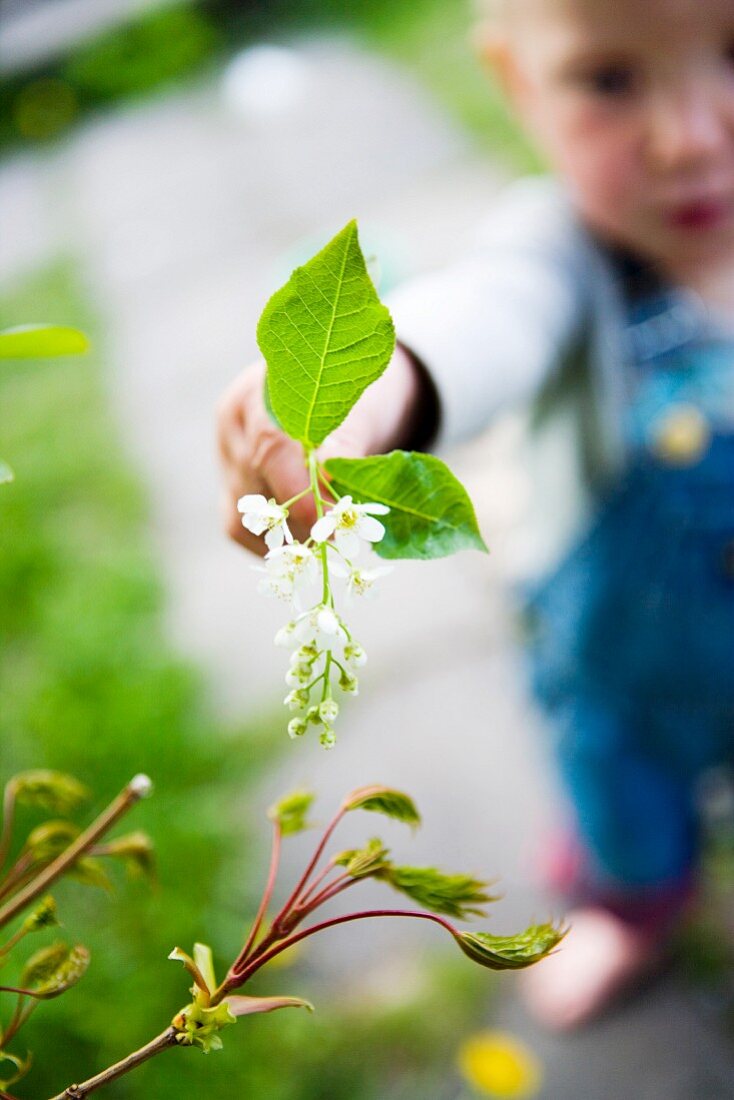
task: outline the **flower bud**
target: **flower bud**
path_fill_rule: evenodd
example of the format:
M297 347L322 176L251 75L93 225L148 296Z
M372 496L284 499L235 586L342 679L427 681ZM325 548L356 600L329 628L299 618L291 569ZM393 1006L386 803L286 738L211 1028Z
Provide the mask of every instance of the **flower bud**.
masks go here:
M305 720L299 716L289 721L287 729L289 737L292 739L302 736L306 732L307 724Z
M328 698L320 703L318 710L320 719L325 725L331 723L337 718L339 711L338 703L332 698Z
M361 667L367 662L367 655L362 646L355 642L351 642L344 647L344 657L346 662L353 667Z
M358 695L358 682L357 677L346 672L342 672L339 679L339 686L343 692L354 695Z
M288 693L284 699L284 704L294 711L303 709L308 705L309 699L309 692L302 688L300 689L295 689Z
M311 724L317 725L321 724L320 708L316 705L310 707L306 714L306 721Z
M335 735L332 726L325 726L323 731L320 736L320 744L326 749L332 749L336 742Z

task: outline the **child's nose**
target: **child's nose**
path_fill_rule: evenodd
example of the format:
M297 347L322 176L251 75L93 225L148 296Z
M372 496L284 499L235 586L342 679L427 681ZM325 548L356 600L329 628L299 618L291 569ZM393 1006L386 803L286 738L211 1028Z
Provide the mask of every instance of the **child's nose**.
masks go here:
M693 88L675 94L660 94L651 107L649 135L651 155L657 168L667 171L694 168L716 158L730 139L725 106L705 89ZM732 111L731 103L729 109L730 116Z

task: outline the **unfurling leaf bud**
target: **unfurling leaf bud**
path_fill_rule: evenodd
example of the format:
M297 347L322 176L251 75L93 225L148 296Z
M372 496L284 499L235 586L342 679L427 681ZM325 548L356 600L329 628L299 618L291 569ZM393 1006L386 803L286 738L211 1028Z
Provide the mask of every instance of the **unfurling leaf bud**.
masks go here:
M291 835L308 828L306 817L315 797L312 792L304 790L297 790L285 796L273 805L268 812L268 817L279 824L283 835Z
M567 929L556 927L549 923L539 925L535 925L516 935L502 936L479 932L475 933L461 931L455 933L454 937L462 951L470 958L481 965L496 970L521 969L532 965L551 953L564 937Z
M155 869L154 848L151 840L145 832L136 831L111 841L98 849L98 854L122 859L129 874L133 876L138 875L151 879L155 877Z
M421 821L420 816L415 805L410 797L401 791L377 785L372 785L356 789L347 796L342 804L343 810L348 811L361 809L372 812L376 812L413 826L419 825Z
M67 814L75 810L90 797L89 790L74 777L61 772L45 769L36 769L20 773L9 780L8 787L14 794L17 801L21 804L40 808L51 813Z
M35 953L26 963L21 976L21 986L37 999L50 999L63 993L79 981L88 967L90 958L88 949L80 944L72 948L62 942L58 942Z
M389 851L379 838L371 838L363 849L349 850L343 852L334 857L332 862L337 865L344 866L348 874L355 878L365 877L388 866Z
M23 928L26 933L31 933L44 928L58 925L59 923L56 905L54 898L48 894L23 921Z
M52 820L37 826L29 835L24 846L24 851L31 855L35 863L50 862L68 847L77 837L80 831L76 825L70 822L62 820Z

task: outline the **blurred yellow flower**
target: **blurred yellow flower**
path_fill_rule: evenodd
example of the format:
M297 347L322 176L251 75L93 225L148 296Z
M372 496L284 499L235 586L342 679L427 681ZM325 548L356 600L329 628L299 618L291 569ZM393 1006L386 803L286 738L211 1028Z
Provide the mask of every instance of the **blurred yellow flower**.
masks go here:
M467 1083L478 1093L492 1097L522 1100L536 1095L542 1080L541 1065L531 1050L510 1034L497 1031L485 1031L469 1037L459 1048L458 1057L459 1068Z

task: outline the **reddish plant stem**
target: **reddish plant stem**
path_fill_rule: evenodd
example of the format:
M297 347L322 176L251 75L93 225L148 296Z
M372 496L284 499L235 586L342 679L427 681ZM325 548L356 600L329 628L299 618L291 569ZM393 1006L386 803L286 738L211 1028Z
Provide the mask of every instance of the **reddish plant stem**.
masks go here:
M332 918L314 925L286 938L272 947L261 955L250 960L249 964L239 973L230 975L224 984L227 988L224 994L242 985L259 969L283 951L291 947L300 941L317 933L338 925L357 920L379 917L406 917L426 920L440 925L452 935L456 936L456 929L444 918L435 914L411 910L388 910L381 909L362 911Z
M302 893L298 900L299 907L304 904L314 891L323 881L333 869L333 864L330 862L319 874L315 876L307 890Z
M272 924L272 929L277 931L279 924L290 911L293 905L299 897L318 863L332 834L346 812L341 806L328 825L307 867Z
M276 821L274 827L270 866L267 881L257 913L244 946L234 963L232 969L237 969L247 958L256 939L272 896L279 866L282 834L280 823Z
M367 875L357 878L345 873L330 883L304 906L300 905L296 906L294 912L299 914L299 922L316 909L348 887L365 880L371 876Z

